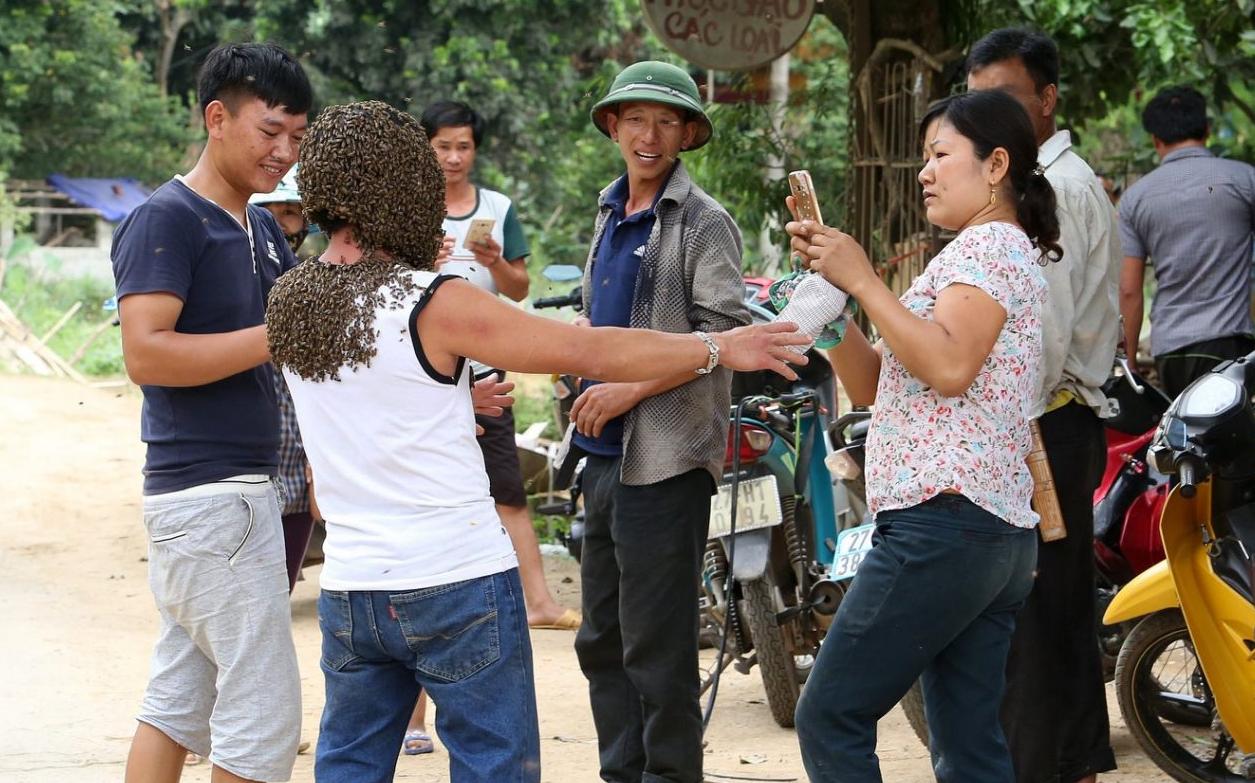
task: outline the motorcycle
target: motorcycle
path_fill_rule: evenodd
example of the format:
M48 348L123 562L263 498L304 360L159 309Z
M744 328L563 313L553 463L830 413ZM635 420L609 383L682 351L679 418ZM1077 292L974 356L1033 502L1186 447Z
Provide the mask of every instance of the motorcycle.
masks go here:
M1102 623L1101 619L1117 592L1135 576L1163 559L1164 553L1159 534L1159 523L1168 488L1168 478L1149 463L1147 452L1158 423L1172 402L1167 396L1141 378L1121 355L1112 376L1103 388L1104 394L1114 402L1114 414L1104 420L1106 459L1104 474L1094 495L1094 548L1096 579L1096 616L1099 620L1098 633L1106 682L1114 677L1118 653L1132 626L1126 623L1111 627Z
M580 502L582 463L571 467L571 476L561 476L561 466L555 462L559 449L551 448L548 452L548 497L536 507L537 513L548 516L564 516L570 519L568 531L558 533L558 538L577 563L581 559L584 522L584 512ZM552 390L553 419L559 433L567 432L572 407L579 394L578 379L571 375L553 374L550 378ZM576 285L566 294L534 299L531 306L536 310L569 307L578 313L582 311L582 286ZM582 276L582 269L571 265L549 265L541 272L550 282L561 283L579 280ZM554 493L558 485L565 485L566 494L565 498Z
M710 531L701 571L701 646L718 650L715 661L700 673L702 694L717 686L719 675L731 664L743 673L758 665L773 716L779 725L791 728L799 691L843 590L829 579L839 534L837 521L849 513L850 502L823 465L831 449L827 435L836 401L835 376L824 356L811 350L809 364L798 370L801 379L791 382L771 372L734 373L728 445L724 462L724 478L712 503ZM538 507L539 513L555 513L573 517L565 544L578 561L582 529L578 471L568 498ZM771 279L745 278L745 301L756 323L775 320L767 292ZM563 430L577 392L573 378L554 376L556 414ZM534 308L580 307L580 289L565 295L534 300ZM735 532L732 524L733 496L737 507ZM557 282L549 268L544 274Z
M1255 544L1255 411L1250 400L1255 384L1254 354L1222 364L1189 386L1172 404L1155 433L1150 448L1150 461L1160 472L1177 477L1162 510L1161 531L1166 559L1133 578L1113 599L1103 620L1109 625L1138 621L1119 651L1115 681L1120 708L1130 732L1157 765L1177 781L1217 783L1255 779L1255 739L1255 596L1252 591Z
M823 461L832 452L828 434L836 401L835 375L825 357L812 349L808 364L798 369L799 380L791 382L771 372L734 373L728 444L722 481L712 502L710 525L702 572L703 614L714 625L725 629L713 671L721 671L733 662L742 674L758 666L773 719L782 727L793 727L797 699L844 590L829 577L839 548L838 509L847 507ZM747 303L756 322L775 320L775 314L765 297L765 280L747 279Z

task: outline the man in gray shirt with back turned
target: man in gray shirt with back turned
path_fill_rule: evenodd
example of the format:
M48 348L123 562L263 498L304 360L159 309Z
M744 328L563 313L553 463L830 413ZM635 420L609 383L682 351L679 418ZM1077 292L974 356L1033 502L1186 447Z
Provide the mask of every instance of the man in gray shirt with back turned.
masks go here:
M1205 146L1209 130L1204 97L1191 87L1167 88L1154 97L1143 112L1143 126L1151 135L1161 164L1129 189L1120 204L1120 226L1124 256L1119 296L1130 353L1139 339L1143 313L1144 264L1153 262L1157 286L1151 309L1151 350L1163 388L1173 398L1221 361L1240 357L1255 349L1255 330L1250 313L1252 240L1255 229L1255 168L1245 163L1215 157Z

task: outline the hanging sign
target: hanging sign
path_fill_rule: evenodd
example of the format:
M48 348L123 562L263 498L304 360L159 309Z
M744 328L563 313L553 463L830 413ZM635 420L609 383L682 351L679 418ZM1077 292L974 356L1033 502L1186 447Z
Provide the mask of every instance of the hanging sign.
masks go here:
M642 6L648 25L667 47L695 65L714 70L748 70L767 64L790 50L806 30L814 11L814 0L642 0Z

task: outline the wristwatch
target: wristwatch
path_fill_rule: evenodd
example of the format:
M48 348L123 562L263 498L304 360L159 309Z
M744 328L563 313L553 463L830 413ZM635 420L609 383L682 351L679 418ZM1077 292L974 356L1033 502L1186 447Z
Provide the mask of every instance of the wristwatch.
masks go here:
M692 333L704 342L709 352L708 361L706 366L695 371L699 375L705 375L710 373L719 365L720 350L714 339L706 333L701 331L695 331Z

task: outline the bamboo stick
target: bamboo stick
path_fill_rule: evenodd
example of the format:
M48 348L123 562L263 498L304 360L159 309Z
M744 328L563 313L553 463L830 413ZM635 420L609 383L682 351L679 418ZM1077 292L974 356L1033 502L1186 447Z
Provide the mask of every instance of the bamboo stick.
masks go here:
M82 301L76 301L59 319L38 341L42 344L46 344L82 307Z
M114 322L113 318L109 318L97 325L83 342L72 355L68 361L72 365L76 365L84 356L86 352L90 347L109 327L114 326Z

